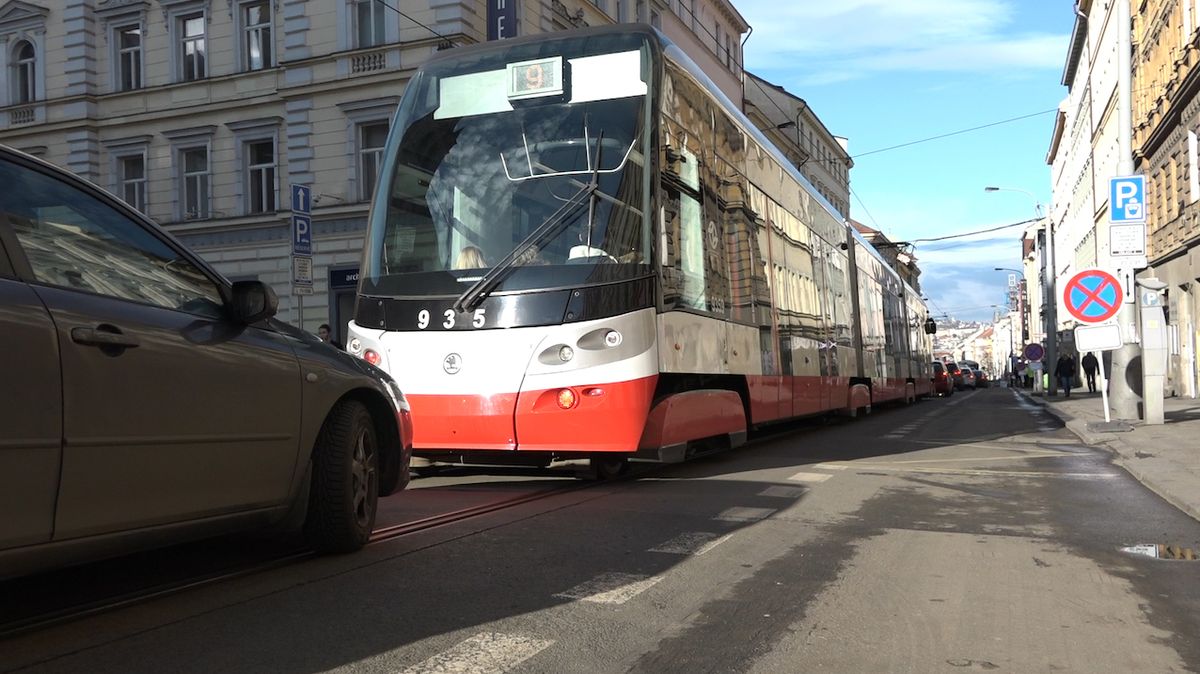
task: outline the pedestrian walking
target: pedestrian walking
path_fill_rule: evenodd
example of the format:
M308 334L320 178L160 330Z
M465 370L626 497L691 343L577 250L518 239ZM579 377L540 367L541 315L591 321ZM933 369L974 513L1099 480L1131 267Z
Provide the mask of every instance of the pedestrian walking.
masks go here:
M1088 352L1082 360L1082 367L1084 371L1089 392L1096 393L1096 376L1099 366L1097 359L1092 352Z
M1054 374L1058 379L1060 386L1064 391L1066 397L1070 397L1072 385L1076 370L1074 360L1070 355L1064 353L1058 360L1055 369Z

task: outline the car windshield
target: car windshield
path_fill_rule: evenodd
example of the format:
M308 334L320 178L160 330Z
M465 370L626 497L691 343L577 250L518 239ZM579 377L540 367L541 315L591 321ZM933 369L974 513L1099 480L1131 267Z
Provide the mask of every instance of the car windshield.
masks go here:
M650 233L644 205L648 74L646 47L621 36L608 36L607 41L546 43L537 54L498 50L466 60L437 61L414 78L398 111L395 138L389 140L388 163L374 204L363 292L374 295L459 295L491 268L517 252L497 291L569 286L631 278L649 273ZM517 76L533 83L556 83L565 91L559 96L520 98L511 93L512 67L533 58L546 69ZM595 190L572 202L595 179ZM535 232L539 240L526 241Z

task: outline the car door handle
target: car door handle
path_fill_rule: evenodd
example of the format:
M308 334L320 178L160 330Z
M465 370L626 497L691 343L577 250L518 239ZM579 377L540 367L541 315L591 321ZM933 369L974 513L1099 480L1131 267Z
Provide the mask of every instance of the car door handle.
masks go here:
M72 340L78 344L92 346L122 348L133 348L138 347L140 343L136 338L124 334L113 326L103 325L96 328L78 327L71 329Z

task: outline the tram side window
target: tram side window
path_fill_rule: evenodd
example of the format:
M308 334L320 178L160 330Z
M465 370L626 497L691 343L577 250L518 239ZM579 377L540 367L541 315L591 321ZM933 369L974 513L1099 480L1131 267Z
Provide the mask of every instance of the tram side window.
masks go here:
M711 220L705 221L703 205L695 195L668 187L664 192L663 215L664 239L663 290L664 300L668 307L686 308L713 313L725 313L725 272L719 244L720 238L719 225Z

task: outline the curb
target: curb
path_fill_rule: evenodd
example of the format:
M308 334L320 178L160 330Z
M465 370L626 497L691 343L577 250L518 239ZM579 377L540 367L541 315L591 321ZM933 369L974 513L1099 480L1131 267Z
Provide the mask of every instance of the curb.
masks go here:
M1200 503L1189 501L1181 498L1162 486L1160 482L1138 467L1130 457L1137 451L1120 437L1106 437L1086 431L1086 422L1047 404L1044 400L1019 391L1019 394L1063 422L1064 426L1074 434L1086 445L1105 450L1112 454L1112 462L1171 505L1194 519L1200 521Z

